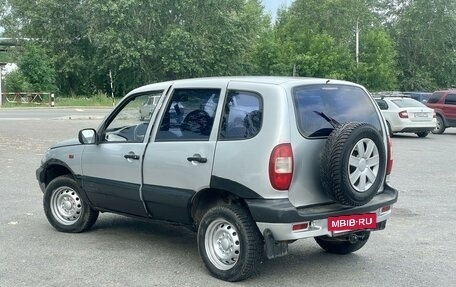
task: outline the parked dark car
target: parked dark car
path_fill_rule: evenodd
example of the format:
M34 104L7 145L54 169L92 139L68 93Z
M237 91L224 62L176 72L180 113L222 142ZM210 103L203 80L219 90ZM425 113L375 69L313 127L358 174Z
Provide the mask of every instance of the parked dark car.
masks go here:
M451 127L456 127L456 90L443 90L434 92L426 104L428 107L433 108L436 113L437 124L435 129L432 132L435 134L442 134L446 128Z

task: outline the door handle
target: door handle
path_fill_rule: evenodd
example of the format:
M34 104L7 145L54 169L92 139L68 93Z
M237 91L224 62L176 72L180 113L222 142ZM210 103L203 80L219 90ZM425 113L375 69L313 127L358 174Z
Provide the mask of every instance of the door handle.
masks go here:
M191 162L193 162L206 163L207 162L207 158L205 157L201 157L201 155L197 154L196 154L191 157L187 157L187 160Z
M133 153L128 153L130 154L126 154L125 153L124 158L128 159L139 160L140 158L140 156Z

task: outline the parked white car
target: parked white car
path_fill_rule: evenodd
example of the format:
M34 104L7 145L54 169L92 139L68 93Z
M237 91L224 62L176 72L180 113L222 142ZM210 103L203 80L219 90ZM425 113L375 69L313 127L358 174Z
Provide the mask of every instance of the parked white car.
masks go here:
M382 97L375 99L380 108L383 115L387 123L390 135L397 133L416 133L420 137L426 137L436 126L436 116L434 110L427 107L419 101L406 97Z

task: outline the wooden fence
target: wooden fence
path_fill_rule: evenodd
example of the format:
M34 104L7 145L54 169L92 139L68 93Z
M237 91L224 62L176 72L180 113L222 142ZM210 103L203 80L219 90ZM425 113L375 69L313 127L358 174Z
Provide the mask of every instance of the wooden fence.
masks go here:
M1 93L2 99L0 102L6 103L21 104L27 104L46 105L53 106L52 99L54 94L48 93L26 92L15 92L13 93Z

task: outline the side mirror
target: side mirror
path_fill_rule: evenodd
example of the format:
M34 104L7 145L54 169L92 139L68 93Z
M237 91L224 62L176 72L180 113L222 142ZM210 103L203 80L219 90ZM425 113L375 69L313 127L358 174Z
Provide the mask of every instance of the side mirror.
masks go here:
M97 142L97 135L95 129L89 128L88 129L84 129L79 131L78 138L80 143L83 144L96 144Z

